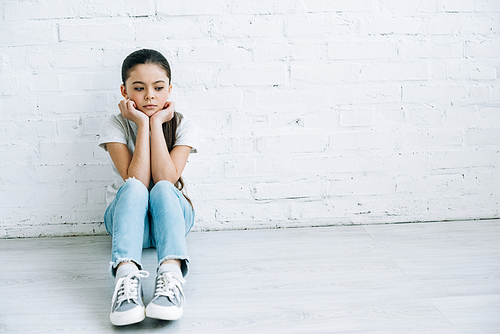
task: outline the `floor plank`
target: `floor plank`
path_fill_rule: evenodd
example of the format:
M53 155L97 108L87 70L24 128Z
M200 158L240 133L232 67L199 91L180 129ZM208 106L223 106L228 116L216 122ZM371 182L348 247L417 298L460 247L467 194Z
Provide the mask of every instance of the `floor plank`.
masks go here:
M0 280L0 332L74 333L145 332L193 333L491 333L500 333L500 220L486 221L355 226L242 231L198 232L189 234L188 243L192 259L185 289L187 304L184 317L178 321L166 322L147 319L140 324L119 328L113 327L108 319L113 282L108 273L110 246L110 237L43 238L37 239L0 239L0 260L4 266ZM152 275L144 282L146 301L151 297L156 263L156 251L148 248L143 255L143 265Z

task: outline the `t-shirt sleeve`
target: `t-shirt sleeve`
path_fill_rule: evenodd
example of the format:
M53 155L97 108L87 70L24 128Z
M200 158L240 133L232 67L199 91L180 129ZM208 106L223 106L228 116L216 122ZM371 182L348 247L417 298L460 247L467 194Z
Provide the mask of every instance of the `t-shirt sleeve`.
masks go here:
M105 119L105 120L101 125L100 132L99 141L98 145L106 151L107 151L106 144L112 142L127 144L126 132L124 124L120 121L116 115L112 115Z
M183 118L177 130L176 135L176 141L173 147L183 145L188 146L192 148L191 153L197 153L197 149L199 144L199 138L198 129L196 125L192 120L188 120Z

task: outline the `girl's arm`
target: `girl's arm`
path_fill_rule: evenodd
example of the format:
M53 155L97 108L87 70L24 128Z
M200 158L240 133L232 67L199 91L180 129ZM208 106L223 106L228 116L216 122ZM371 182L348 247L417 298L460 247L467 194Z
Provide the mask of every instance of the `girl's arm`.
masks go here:
M127 146L122 143L108 143L107 148L113 162L118 172L124 180L133 177L139 180L148 188L151 176L149 130L149 117L136 109L133 101L122 100L119 105L122 114L125 118L135 122L138 127L135 149L133 154L129 151Z
M167 102L166 108L156 113L150 118L151 138L151 172L154 184L160 181L166 180L174 184L180 177L184 169L192 147L182 145L176 146L169 153L165 140L162 127L162 124L172 119L174 114L174 102Z

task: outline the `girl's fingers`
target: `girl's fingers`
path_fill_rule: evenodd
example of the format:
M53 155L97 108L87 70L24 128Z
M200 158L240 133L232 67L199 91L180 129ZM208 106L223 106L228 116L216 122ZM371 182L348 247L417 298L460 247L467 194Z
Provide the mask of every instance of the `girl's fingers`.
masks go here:
M171 101L167 101L165 104L163 109L171 108L173 109L175 105L175 102Z
M136 109L136 105L134 101L130 100L128 100L127 103L128 104L130 108Z

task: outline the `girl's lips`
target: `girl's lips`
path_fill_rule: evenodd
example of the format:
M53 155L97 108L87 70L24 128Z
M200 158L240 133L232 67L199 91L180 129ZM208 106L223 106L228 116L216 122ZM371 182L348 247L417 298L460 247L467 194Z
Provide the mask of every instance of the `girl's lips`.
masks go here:
M145 107L143 108L149 109L153 109L157 107L156 105L146 105L142 107Z

